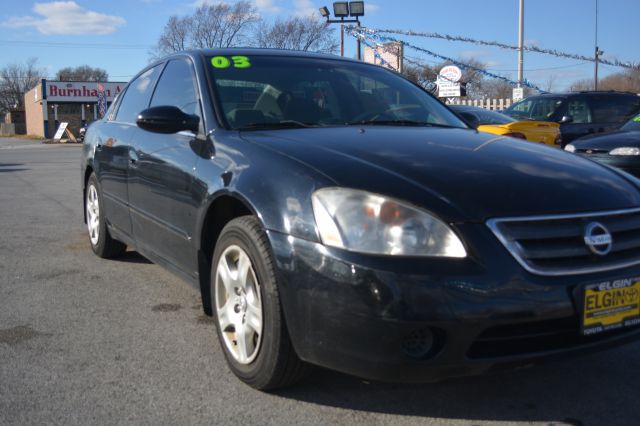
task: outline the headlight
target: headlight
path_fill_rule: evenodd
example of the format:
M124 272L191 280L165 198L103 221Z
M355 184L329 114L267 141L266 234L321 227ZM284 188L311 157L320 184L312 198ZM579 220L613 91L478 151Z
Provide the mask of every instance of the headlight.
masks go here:
M571 145L572 144L567 144L564 148L565 151L573 153L574 151L575 153L575 146Z
M616 148L609 152L610 155L627 156L633 156L640 155L640 148L634 147L618 147L620 148Z
M461 241L447 225L430 214L417 208L395 200L363 191L339 188L324 188L315 192L312 197L314 214L322 242L326 245L358 252L389 255L449 257L462 258L466 257L466 251Z

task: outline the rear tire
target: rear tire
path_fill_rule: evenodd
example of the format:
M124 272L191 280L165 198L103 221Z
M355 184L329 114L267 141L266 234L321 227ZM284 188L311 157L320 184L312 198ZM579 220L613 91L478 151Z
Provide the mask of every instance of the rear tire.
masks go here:
M89 237L92 249L95 254L102 258L112 258L122 255L126 250L126 245L112 238L109 233L104 212L104 205L101 193L96 176L93 172L88 180L85 195L86 222L89 233Z
M223 229L217 242L212 263L211 282L212 308L216 321L218 338L230 369L240 379L255 389L270 390L287 386L299 381L308 369L308 365L299 359L290 340L281 307L276 276L268 240L257 219L252 216L243 216L230 221Z

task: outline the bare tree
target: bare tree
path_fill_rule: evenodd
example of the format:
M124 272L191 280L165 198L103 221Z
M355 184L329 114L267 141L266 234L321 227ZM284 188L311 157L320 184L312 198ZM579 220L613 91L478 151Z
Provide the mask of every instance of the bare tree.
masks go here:
M333 53L337 51L338 47L338 43L334 35L334 30L323 20L309 16L310 17L293 17L283 20L278 19L272 24L262 22L256 33L256 40L258 47L320 52L325 53Z
M640 66L635 68L627 69L618 73L612 74L603 78L598 85L599 89L606 90L627 91L629 92L640 93Z
M598 89L601 90L626 91L640 94L640 66L636 66L636 67L617 72L600 79L598 83ZM594 86L594 81L590 78L576 81L570 85L570 91L584 91L593 90Z
M553 92L557 76L555 75L557 74L550 74L547 78L545 87L545 91L548 92Z
M189 48L190 40L189 40L192 17L179 17L174 15L169 18L169 20L165 26L157 44L155 56L163 56L170 53L184 50Z
M0 112L5 112L16 109L20 110L24 108L24 93L36 86L45 74L44 70L38 67L36 58L30 58L23 64L16 63L7 65L0 70Z
M584 91L593 90L594 86L593 79L583 79L575 82L570 85L569 90L572 91Z
M254 26L260 19L253 4L245 0L232 4L223 3L211 4L205 4L197 8L193 14L185 17L171 16L166 24L154 50L151 54L152 57L158 57L175 52L193 48L211 48L236 46L249 43L250 35Z
M83 65L76 67L68 67L60 69L56 74L55 79L62 81L92 81L99 82L108 80L108 75L107 71L101 68L94 68L87 65Z
M483 97L487 99L503 99L512 98L513 90L513 85L503 80L496 79L492 79L484 82L483 87Z

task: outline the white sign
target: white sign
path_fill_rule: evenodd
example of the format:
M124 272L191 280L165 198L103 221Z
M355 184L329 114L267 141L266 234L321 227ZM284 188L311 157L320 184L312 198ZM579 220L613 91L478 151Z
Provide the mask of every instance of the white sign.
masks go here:
M444 98L447 97L460 97L460 83L452 82L447 80L443 80L438 78L437 82L438 88L438 97Z
M454 65L449 65L444 67L440 70L439 75L443 77L442 80L447 80L454 83L459 81L462 77L462 72L460 68Z
M515 101L519 101L523 99L524 95L524 88L520 87L521 88L513 88L512 97L514 102Z
M66 122L61 122L57 131L55 134L53 139L56 140L60 140L62 137L68 125L68 123Z
M48 101L61 102L97 102L97 86L100 82L78 82L48 81L45 82L46 88L46 96ZM117 82L105 82L100 84L104 85L107 101L111 102L115 97L124 87L127 83Z

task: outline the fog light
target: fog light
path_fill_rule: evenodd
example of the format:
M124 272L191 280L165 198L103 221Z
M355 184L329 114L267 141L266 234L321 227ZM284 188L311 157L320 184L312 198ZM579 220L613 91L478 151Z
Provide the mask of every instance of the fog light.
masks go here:
M435 336L432 330L428 328L423 328L425 329L414 330L403 339L401 344L403 352L412 358L421 359L431 355L432 349L434 349Z

